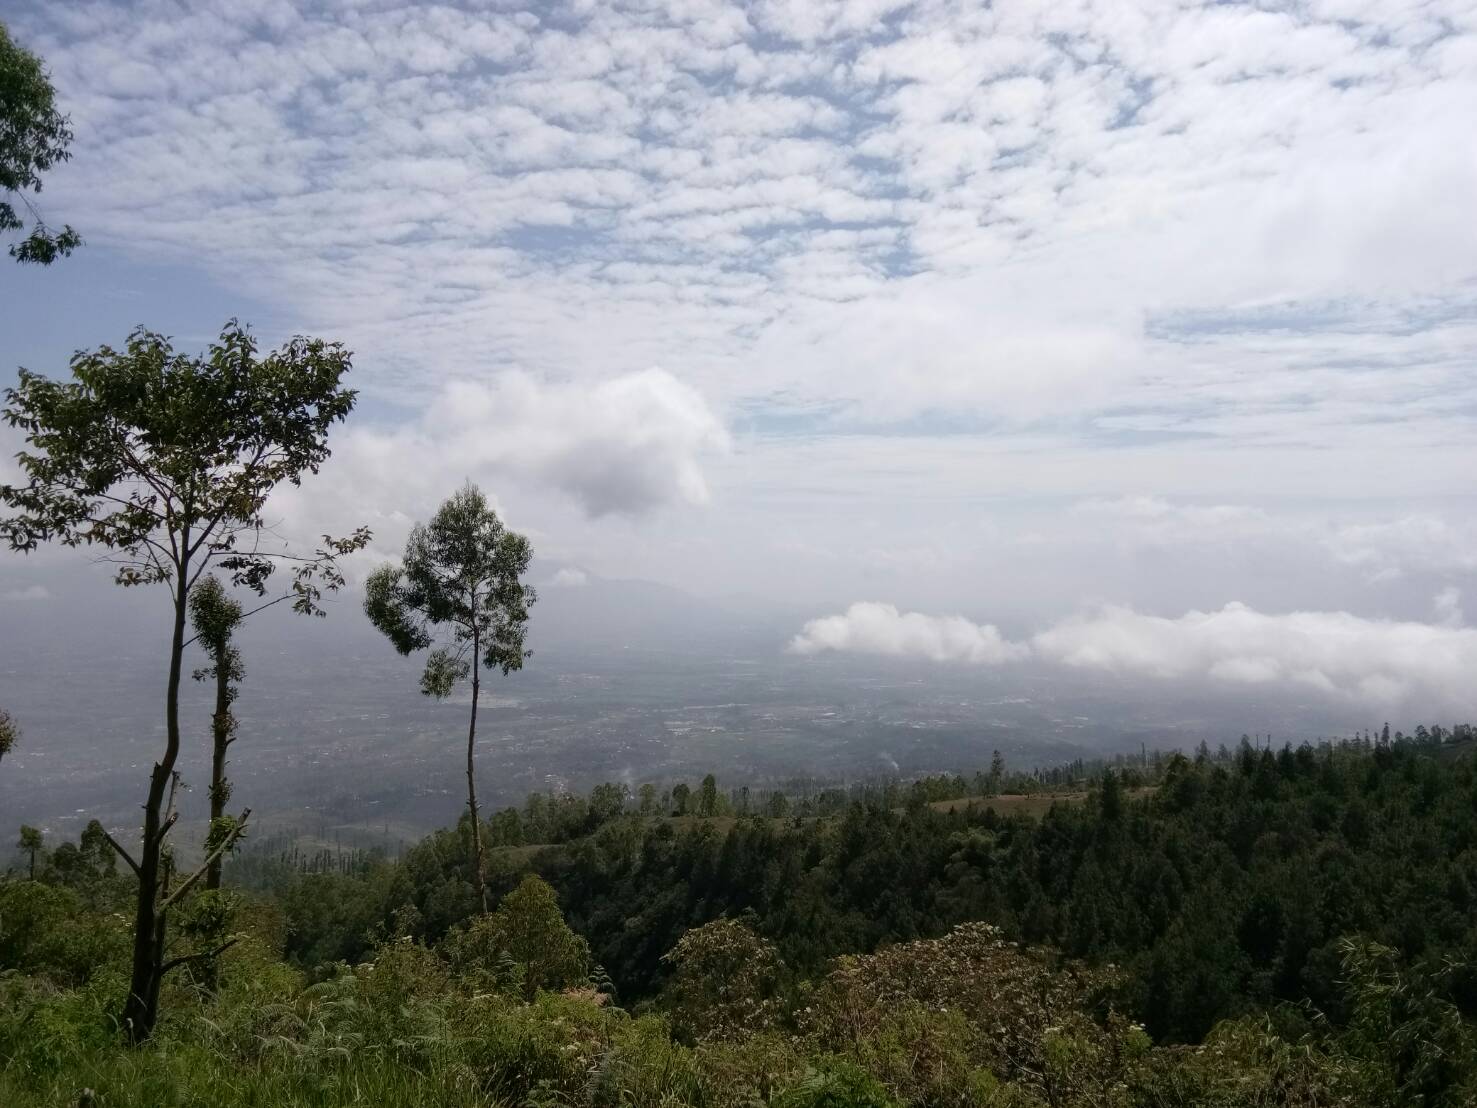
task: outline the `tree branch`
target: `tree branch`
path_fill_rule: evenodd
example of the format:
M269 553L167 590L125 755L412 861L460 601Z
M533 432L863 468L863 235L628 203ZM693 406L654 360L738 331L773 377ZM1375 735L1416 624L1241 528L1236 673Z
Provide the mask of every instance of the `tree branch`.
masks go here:
M211 515L199 529L199 536L192 544L186 539L183 544L186 558L191 557L208 541L215 532L216 527L223 522L230 507L228 499ZM252 474L261 461L266 451L266 446L259 446L252 460L243 466L240 476L245 478Z
M160 977L179 966L191 962L217 957L240 941L240 936L228 940L213 950L175 957L164 962L159 971Z
M158 911L165 911L197 882L219 858L223 856L243 836L246 823L251 813L251 808L246 808L235 826L220 845L208 856L202 865L161 902Z
M160 827L157 833L157 837L161 842L178 820L178 813L175 812L170 814Z
M105 839L133 871L136 875L140 875L140 867L123 846L115 840L111 834L104 829L100 828Z

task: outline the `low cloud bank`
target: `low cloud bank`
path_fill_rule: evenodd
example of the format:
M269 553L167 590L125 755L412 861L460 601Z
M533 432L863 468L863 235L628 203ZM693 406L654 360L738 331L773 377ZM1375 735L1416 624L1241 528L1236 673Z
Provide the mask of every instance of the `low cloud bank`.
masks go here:
M924 658L939 662L951 661L978 664L998 664L1027 656L1030 648L1006 641L995 626L976 624L961 616L936 617L914 612L900 612L894 605L872 602L853 603L845 613L809 621L788 648L799 655L833 651Z
M865 602L851 605L846 612L809 621L788 646L797 655L834 651L989 665L1032 659L1068 667L1152 678L1311 689L1336 697L1377 705L1419 698L1446 706L1477 706L1477 630L1460 626L1454 597L1443 595L1437 602L1445 621L1436 624L1370 619L1343 612L1262 613L1236 602L1214 611L1191 611L1175 618L1147 615L1126 607L1110 606L1070 617L1022 642L1010 642L993 625L975 623L961 616L938 616L899 611L894 605Z

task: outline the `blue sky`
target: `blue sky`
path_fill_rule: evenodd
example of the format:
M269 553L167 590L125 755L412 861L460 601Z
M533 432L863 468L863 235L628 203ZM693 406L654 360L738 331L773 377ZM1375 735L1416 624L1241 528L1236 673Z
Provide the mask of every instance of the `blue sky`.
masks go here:
M553 567L660 580L712 596L743 594L843 614L861 600L1031 636L1075 619L1106 637L1136 628L1108 611L1175 621L1173 635L1207 634L1190 616L1239 603L1275 621L1301 609L1379 624L1417 625L1460 660L1477 647L1460 608L1477 575L1477 210L1477 20L1469 3L1327 0L1288 4L835 2L470 4L173 2L31 4L0 0L0 18L46 59L76 131L75 160L50 175L43 209L82 230L88 246L50 271L0 270L0 366L60 371L71 348L118 340L138 321L198 346L230 315L251 321L268 342L305 330L350 344L364 404L320 482L281 501L283 518L311 532L367 519L390 554L410 523L467 476L482 482ZM1300 680L1314 688L1344 661L1242 658L1246 619L1226 616L1231 680ZM1386 695L1392 648L1331 683L1349 695ZM38 564L0 569L0 591L38 596ZM867 636L831 635L829 650L876 642L877 610L866 609ZM1143 670L1153 650L1122 657L1075 652Z

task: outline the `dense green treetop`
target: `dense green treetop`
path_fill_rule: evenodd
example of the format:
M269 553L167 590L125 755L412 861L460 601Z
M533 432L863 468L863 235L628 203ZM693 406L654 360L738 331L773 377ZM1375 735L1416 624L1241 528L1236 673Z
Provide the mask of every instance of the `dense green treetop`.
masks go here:
M274 487L317 471L328 455L326 432L352 410L356 394L340 384L350 365L350 353L339 344L299 337L263 357L249 329L231 320L202 357L176 352L168 338L140 327L120 351L107 345L71 358L71 381L56 381L22 368L17 386L5 390L4 419L27 435L28 447L17 455L25 481L0 488L0 501L15 512L0 521L0 534L15 550L30 551L43 541L111 548L121 585L173 581L183 565L191 567L191 585L212 561L231 573L233 582L263 593L280 557L265 533L263 510ZM343 582L330 562L295 560L293 599L298 610L317 612L322 587L334 588ZM348 540L327 540L320 559L363 545L362 532Z
M49 264L81 244L81 237L68 225L55 233L47 227L27 193L39 194L43 188L41 174L70 157L68 148L73 136L68 119L55 107L55 93L41 59L14 41L5 25L0 22L0 198L0 235L25 229L26 221L14 206L19 202L33 222L28 234L8 249L17 261Z
M479 489L469 484L446 501L427 524L414 526L401 565L380 567L366 582L365 609L371 620L403 655L434 646L438 627L449 629L451 642L432 651L422 677L422 691L443 698L478 665L505 673L520 669L528 653L524 646L529 609L536 592L521 581L533 553L526 537L506 529ZM471 657L474 639L480 656Z

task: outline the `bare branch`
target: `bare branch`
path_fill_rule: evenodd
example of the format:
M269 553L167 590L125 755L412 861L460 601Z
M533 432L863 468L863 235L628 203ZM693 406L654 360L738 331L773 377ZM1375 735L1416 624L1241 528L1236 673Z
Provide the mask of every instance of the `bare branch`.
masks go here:
M161 842L178 820L178 812L170 814L160 826L157 837Z
M251 809L247 808L219 846L207 857L204 863L161 902L159 908L161 912L166 910L196 883L244 834L246 823L251 813Z
M159 971L161 977L173 969L187 963L215 958L239 942L241 937L237 936L228 940L213 950L175 957L163 963Z
M137 876L140 874L140 867L125 848L108 832L100 827L101 832L105 839Z

